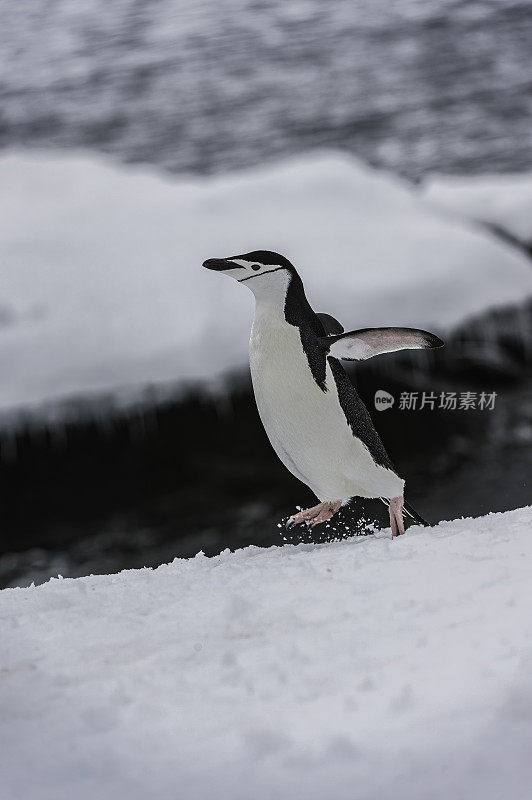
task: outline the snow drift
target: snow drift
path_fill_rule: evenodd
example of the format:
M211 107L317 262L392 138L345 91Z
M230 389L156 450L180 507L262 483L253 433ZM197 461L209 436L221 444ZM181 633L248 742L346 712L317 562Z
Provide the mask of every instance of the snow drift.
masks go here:
M277 250L289 256L300 269L313 307L337 316L347 328L380 325L407 325L442 331L487 308L520 301L532 294L532 272L526 256L488 234L435 209L398 178L369 168L353 158L336 154L312 155L236 175L207 179L173 180L146 169L118 167L92 156L17 152L0 157L0 262L2 266L2 293L0 299L0 412L24 409L77 395L110 392L126 397L148 386L171 382L210 381L246 364L252 294L229 280L201 269L203 259L259 248Z
M278 800L363 800L446 800L450 797L527 800L532 792L530 745L532 730L530 576L532 507L482 518L445 522L432 529L414 528L394 542L385 534L324 545L261 549L253 547L211 558L180 559L166 566L106 576L59 580L35 588L3 590L0 594L3 641L0 664L3 686L0 726L2 798L41 800L145 799Z

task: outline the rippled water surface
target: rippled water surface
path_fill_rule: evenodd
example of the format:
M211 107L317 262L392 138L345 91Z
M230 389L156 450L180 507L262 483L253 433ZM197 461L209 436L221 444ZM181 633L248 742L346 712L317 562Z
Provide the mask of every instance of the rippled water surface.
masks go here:
M532 5L529 0L333 0L194 0L54 0L5 0L0 6L0 144L89 147L114 152L120 159L153 162L176 171L211 171L243 166L317 146L345 147L371 161L415 177L428 170L483 171L515 170L532 165Z

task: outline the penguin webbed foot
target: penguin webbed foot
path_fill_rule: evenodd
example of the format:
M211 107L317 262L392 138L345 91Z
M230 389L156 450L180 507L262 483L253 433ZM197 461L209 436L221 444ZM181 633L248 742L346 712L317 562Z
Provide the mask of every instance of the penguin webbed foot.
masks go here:
M399 497L391 498L389 502L389 508L390 524L392 532L392 538L394 538L405 533L403 514L403 508L404 500L402 496Z
M337 501L326 501L308 509L302 510L288 519L285 527L290 530L294 525L306 522L311 527L328 520L337 512L341 505L341 500Z

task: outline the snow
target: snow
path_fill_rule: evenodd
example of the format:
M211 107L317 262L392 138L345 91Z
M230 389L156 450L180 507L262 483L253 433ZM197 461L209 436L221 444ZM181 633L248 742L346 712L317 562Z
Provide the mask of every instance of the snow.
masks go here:
M527 256L483 230L436 210L407 183L347 156L334 153L316 153L245 172L212 178L175 179L144 168L127 168L84 154L14 151L0 157L0 262L2 266L2 294L0 298L0 413L28 411L75 397L109 396L136 399L149 387L185 386L197 381L209 386L245 365L253 296L244 287L201 268L203 259L256 249L271 249L288 255L300 269L314 307L338 317L347 328L383 325L417 326L441 332L490 307L519 302L532 294L532 273Z
M64 799L201 800L299 800L370 800L446 800L450 797L523 800L531 795L532 690L530 680L532 622L531 507L481 518L443 522L433 529L411 528L405 536L392 541L387 533L330 544L245 549L211 558L200 555L168 565L107 576L53 580L42 586L0 592L3 643L0 660L3 688L0 721L0 763L3 799L60 800Z
M532 244L532 173L519 174L483 175L477 176L435 175L425 180L422 187L424 196L437 207L449 209L467 218L492 225L499 228L525 244Z

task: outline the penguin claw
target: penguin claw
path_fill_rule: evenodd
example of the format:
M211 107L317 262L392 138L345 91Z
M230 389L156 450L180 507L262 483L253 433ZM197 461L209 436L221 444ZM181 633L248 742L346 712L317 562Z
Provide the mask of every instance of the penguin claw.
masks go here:
M300 511L296 514L292 515L287 521L286 528L289 529L297 524L306 523L308 527L312 528L316 525L326 521L333 516L341 505L341 501L325 501L314 507Z

